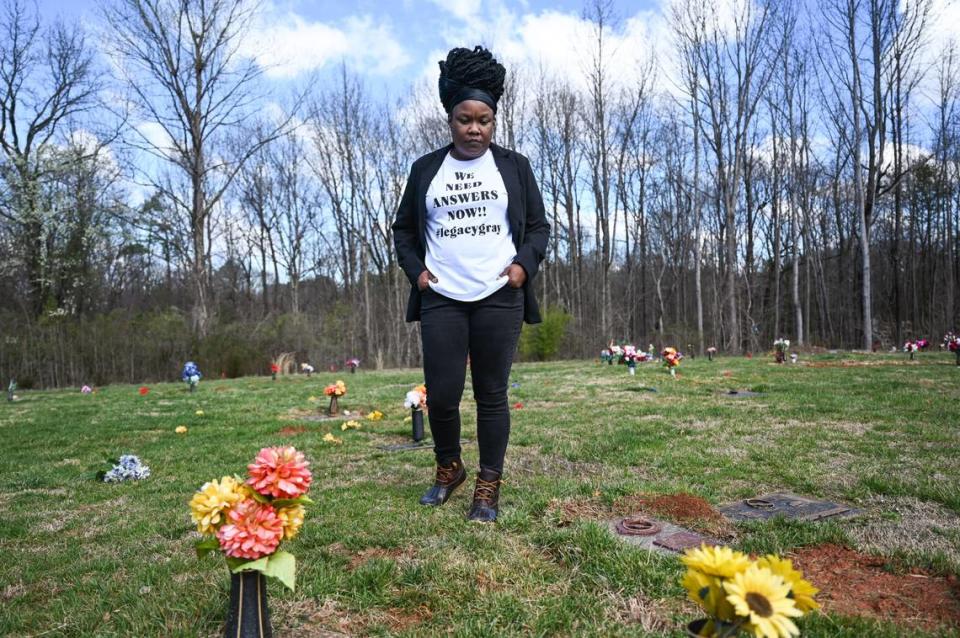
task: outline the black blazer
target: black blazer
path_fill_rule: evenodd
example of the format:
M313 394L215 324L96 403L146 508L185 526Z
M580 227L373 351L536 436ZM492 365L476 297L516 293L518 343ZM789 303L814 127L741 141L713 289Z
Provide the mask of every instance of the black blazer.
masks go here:
M549 229L541 193L527 158L516 152L491 144L490 149L508 194L507 215L513 242L517 252L514 262L522 266L526 272L527 277L523 287L525 304L524 321L531 324L542 322L532 284L546 251ZM417 278L425 270L426 236L426 192L451 148L452 144L421 157L414 162L392 227L395 246L399 264L412 285L405 320L411 322L420 320L421 294L417 286Z

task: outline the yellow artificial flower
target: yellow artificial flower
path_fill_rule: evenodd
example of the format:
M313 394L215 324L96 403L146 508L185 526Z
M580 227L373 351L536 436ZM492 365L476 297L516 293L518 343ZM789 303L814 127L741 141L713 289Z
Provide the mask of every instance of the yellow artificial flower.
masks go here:
M188 429L185 425L180 425L175 428L175 432L178 434L183 434L187 433Z
M328 432L323 438L323 441L337 445L342 444L342 440L337 438L333 434Z
M223 476L219 482L215 479L204 484L190 501L191 516L201 534L214 534L225 518L226 510L247 496L246 488L242 482L231 476Z
M782 559L776 555L771 554L757 560L757 566L769 568L772 573L782 577L790 587L792 596L798 609L804 612L819 609L820 605L813 598L820 590L803 578L803 574L794 568L790 559Z
M407 423L413 420L411 415L407 415L403 420L404 423Z
M319 399L315 396L311 396L306 399L310 402L317 402L318 400Z
M709 546L703 543L700 548L688 549L680 560L687 566L700 571L707 575L728 578L745 570L751 563L750 558L741 552L735 551L727 547L717 546Z
M341 431L345 431L348 429L358 429L362 426L360 423L354 420L349 421L345 422L341 425Z
M793 599L789 598L790 587L781 576L774 574L770 569L753 564L744 571L736 574L730 580L724 581L723 586L727 593L727 600L733 605L737 615L749 619L745 629L758 638L786 638L799 635L799 630L790 617L800 617L804 613L797 608Z
M305 513L304 505L298 504L293 506L283 507L277 510L277 516L283 521L283 540L289 540L295 537L298 533L304 521Z
M682 585L688 590L689 598L701 606L711 617L725 621L733 621L735 617L733 605L726 599L726 593L723 589L721 579L715 576L707 575L695 569L689 568L682 581Z
M196 416L204 416L204 411L202 410L198 410L195 412Z
M368 414L366 418L369 420L377 421L383 419L383 413L378 410L374 410Z

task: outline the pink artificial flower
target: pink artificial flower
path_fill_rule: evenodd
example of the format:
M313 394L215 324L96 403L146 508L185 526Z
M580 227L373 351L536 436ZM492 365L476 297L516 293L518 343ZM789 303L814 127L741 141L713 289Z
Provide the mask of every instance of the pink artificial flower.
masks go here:
M232 507L227 514L227 521L216 533L221 548L227 556L236 558L255 559L272 554L277 548L283 536L283 521L276 513L273 507L248 498L241 501Z
M248 465L250 477L246 482L261 494L278 498L297 498L308 491L312 478L308 463L303 454L291 446L281 447L263 448L258 454L252 464Z

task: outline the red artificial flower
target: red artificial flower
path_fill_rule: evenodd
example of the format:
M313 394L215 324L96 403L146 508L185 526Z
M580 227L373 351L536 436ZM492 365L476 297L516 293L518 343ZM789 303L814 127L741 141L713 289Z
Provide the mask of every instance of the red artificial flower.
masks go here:
M271 363L271 364L270 368L272 373L276 373L280 372L280 366L275 363Z
M523 404L520 402L518 402L513 405L514 409L521 409L523 408Z
M148 394L149 390L149 388L145 386L141 386L138 391L141 396L144 396Z

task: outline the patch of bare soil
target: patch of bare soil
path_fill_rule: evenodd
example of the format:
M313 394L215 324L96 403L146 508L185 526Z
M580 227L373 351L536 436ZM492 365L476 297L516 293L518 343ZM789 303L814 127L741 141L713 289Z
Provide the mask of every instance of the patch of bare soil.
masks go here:
M286 426L277 431L279 435L287 437L292 436L306 432L308 429L304 426Z
M960 584L955 576L944 577L931 575L915 569L905 573L894 573L885 570L885 559L868 555L843 547L829 544L797 550L793 555L795 567L803 571L805 577L822 591L816 596L825 611L848 615L871 617L909 627L917 627L932 631L939 627L960 627Z
M700 497L681 492L673 494L634 494L619 499L614 505L614 512L624 515L642 512L654 517L659 517L680 525L718 537L728 537L732 535L732 529L720 513L707 501Z
M581 520L600 520L609 518L611 510L594 498L556 499L550 501L545 512L545 517L557 527L565 527Z

